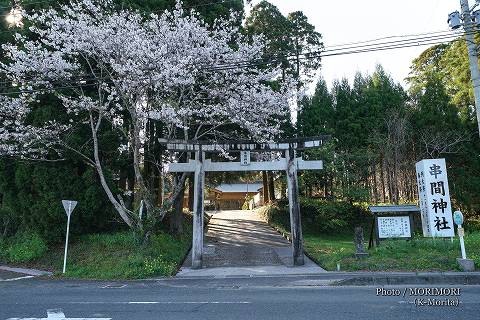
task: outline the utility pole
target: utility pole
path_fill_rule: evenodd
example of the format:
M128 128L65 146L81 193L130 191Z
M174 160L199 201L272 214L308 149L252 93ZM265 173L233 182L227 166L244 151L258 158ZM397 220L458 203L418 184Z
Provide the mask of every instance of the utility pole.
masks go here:
M473 21L469 5L468 0L460 0L461 9L465 33L469 57L469 61L474 93L476 114L479 133L480 136L480 73L478 63L478 53L474 35L476 28L476 24L480 21Z

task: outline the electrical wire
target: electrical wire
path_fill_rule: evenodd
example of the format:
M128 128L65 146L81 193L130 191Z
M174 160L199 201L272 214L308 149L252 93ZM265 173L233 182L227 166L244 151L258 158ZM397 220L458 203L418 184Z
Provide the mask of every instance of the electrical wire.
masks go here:
M360 50L358 49L366 50L380 48L384 46L398 45L401 46L413 44L418 44L427 41L438 41L442 43L446 41L450 41L453 39L458 38L459 35L463 35L464 33L460 34L453 34L444 36L428 37L423 37L401 40L394 41L388 42L376 43L369 45L353 46L336 49L330 49L330 47L327 47L323 50L308 52L299 54L298 57L316 57L317 55L328 56L333 56L332 52L338 52L339 50L342 55L342 51L349 50ZM284 55L276 55L268 57L268 60L280 61L285 59L287 57ZM252 62L250 61L245 60L241 61L236 61L236 63L242 64ZM266 60L265 58L261 58L256 60L261 63L261 62ZM291 54L291 50L289 57L293 57L297 58L297 55ZM218 66L221 67L225 66L225 67L229 66L229 63Z
M222 63L218 63L215 65L204 65L203 69L219 70L232 67L236 68L246 66L250 66L255 64L259 65L272 64L270 63L285 61L292 58L317 58L319 55L324 56L329 56L338 55L333 53L345 54L349 52L345 50L362 50L359 52L367 52L371 50L380 49L384 50L383 46L389 46L399 45L403 46L410 45L415 45L427 41L448 41L463 34L460 33L442 36L428 37L421 37L378 43L373 43L368 45L354 46L330 49L330 47L327 47L323 50L309 52L299 53L298 56L290 51L286 51L288 54L277 53L274 55L265 56L261 58L252 60L227 60ZM87 74L81 74L75 75L76 81L84 81L100 79L99 77L91 78L91 73ZM0 82L0 84L6 84L12 82ZM42 79L41 78L37 80L42 80L49 81L46 78ZM104 77L103 79L108 79L108 77ZM24 78L23 80L28 80L28 78Z
M345 55L365 53L414 47L421 46L441 44L443 41L429 41L422 43L412 43L390 46L386 46L364 49L359 49L341 52L331 53L319 53L306 56L301 56L297 58L300 60L317 59L321 58ZM200 69L212 72L218 72L230 70L257 67L265 67L281 61L281 58L266 60L258 61L251 61L243 63L224 65L206 66ZM104 83L111 78L109 77L100 77L90 74L88 77L84 76L80 77L76 76L77 80L73 79L69 80L57 80L53 81L45 78L37 80L44 81L50 81L50 84L57 82L64 84L77 84L73 87L91 86L100 83ZM4 86L13 83L10 81L0 82ZM148 77L140 77L135 80L148 80ZM11 89L11 87L0 87L0 90L6 90ZM30 93L29 90L18 91L17 93ZM283 57L290 61L294 57ZM47 91L52 89L46 88L41 91ZM7 92L7 94L14 94L11 92ZM21 79L25 81L29 79ZM1 94L6 94L3 91ZM87 82L93 82L93 84Z
M298 55L291 54L288 56L279 55L276 57L272 57L268 59L263 58L255 60L234 61L233 63L223 64L219 64L212 66L204 66L204 69L218 70L259 65L263 65L291 58L309 59L314 58L349 54L356 53L360 53L393 49L416 46L421 46L444 43L443 42L451 39L452 37L456 37L456 35L451 35L447 37L443 37L414 39L410 39L401 42L397 41L389 42L385 42L368 46L349 47L349 51L344 50L339 52L339 49L329 50L327 47L325 50L314 52L301 53ZM101 78L96 77L92 79L90 74L86 75L76 75L75 77L82 81L97 80ZM41 80L49 80L47 79L38 79ZM108 77L104 77L104 79L108 79Z
M344 55L364 53L397 49L421 46L442 44L444 41L428 41L413 43L389 45L372 48L367 48L345 51L346 52L323 53L319 53L315 55L301 57L300 59L305 59L320 58ZM44 92L54 90L79 88L93 86L103 82L98 77L94 77L89 80L94 81L94 83L89 83L81 84L40 89L26 90L21 90L14 92L1 92L0 95L6 95L27 93ZM253 63L249 63L226 66L215 67L206 68L206 70L214 72L225 71L241 68L246 68L263 65L263 66L276 62L273 60L267 61ZM12 88L0 88L5 91ZM68 83L68 81L62 81L62 83ZM459 39L453 40L458 42Z
M445 29L445 30L432 31L428 32L412 34L397 35L393 35L381 37L373 39L354 42L345 43L329 45L327 46L331 48L335 47L351 45L367 43L377 41L390 39L394 38L398 38L413 37L420 36L437 34L450 33L453 31L449 29Z

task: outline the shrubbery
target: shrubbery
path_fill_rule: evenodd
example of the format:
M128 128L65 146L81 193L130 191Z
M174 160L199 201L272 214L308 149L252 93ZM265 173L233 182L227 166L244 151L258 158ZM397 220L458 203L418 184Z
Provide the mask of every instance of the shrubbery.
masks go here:
M18 263L27 262L35 259L40 257L45 254L48 249L46 242L36 233L22 233L13 237L8 240L0 240L0 258L9 262L14 263Z
M111 234L96 234L80 236L77 241L72 243L69 249L69 259L67 263L66 277L98 279L138 279L156 276L171 276L175 274L178 267L183 261L190 247L191 241L191 233L187 232L179 237L172 236L163 232L152 234L149 244L145 246L138 246L134 234L128 231ZM63 253L62 249L58 248L48 253L44 259L52 265L47 268L54 270L60 270ZM191 231L191 224L186 218L184 229Z
M18 223L17 218L13 212L5 207L0 207L0 238L5 238L13 235L17 227Z
M147 257L144 261L144 272L145 276L164 275L174 275L177 268L177 264L172 261L165 261L163 256L161 254L159 257L153 258Z
M330 233L331 232L341 232L347 229L353 229L354 225L360 224L365 225L370 219L367 211L360 206L340 201L329 201L317 199L303 198L300 201L302 219L302 223L305 230ZM289 230L290 224L288 201L279 201L278 203L261 212L267 221L279 224Z
M12 160L0 159L0 193L2 204L0 204L0 229L0 238L3 234L6 229L6 236L11 236L19 232L27 231L36 233L49 243L62 243L64 238L67 218L61 202L62 199L70 199L77 200L78 204L73 214L70 228L72 236L89 233L108 231L117 227L115 220L116 216L104 192L98 184L95 172L81 163L26 163L16 162Z

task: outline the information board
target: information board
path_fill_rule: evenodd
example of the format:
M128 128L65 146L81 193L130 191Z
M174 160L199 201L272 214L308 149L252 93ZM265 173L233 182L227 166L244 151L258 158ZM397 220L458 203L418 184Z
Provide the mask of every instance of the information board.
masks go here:
M410 220L410 216L389 216L387 217L378 217L377 223L378 227L378 237L383 239L388 238L410 238L411 236Z

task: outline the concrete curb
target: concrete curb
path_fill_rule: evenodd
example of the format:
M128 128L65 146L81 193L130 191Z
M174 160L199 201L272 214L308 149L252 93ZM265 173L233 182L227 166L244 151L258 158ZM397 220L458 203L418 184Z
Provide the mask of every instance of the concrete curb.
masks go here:
M406 275L382 275L360 276L355 276L342 280L336 281L331 285L338 286L362 286L395 285L474 285L480 285L480 273L470 274L461 273L457 274L452 274L428 274Z
M20 273L33 276L50 276L54 274L51 272L41 270L31 269L19 268L4 266L0 266L0 270L8 271L11 272Z
M317 287L331 286L346 287L355 287L368 286L372 287L395 286L407 286L411 287L420 286L467 286L480 285L480 273L476 272L472 274L448 272L449 273L422 273L422 274L394 272L390 273L372 273L368 272L364 273L348 272L326 272L321 274L303 274L273 275L241 275L219 276L210 275L208 276L188 276L169 279L162 279L168 281L197 281L211 283L211 281L221 281L226 279L233 280L256 279L278 279L279 283L274 286L281 287L296 287L300 286ZM264 280L260 280L260 284Z

